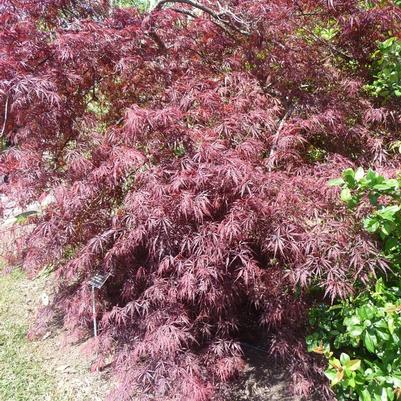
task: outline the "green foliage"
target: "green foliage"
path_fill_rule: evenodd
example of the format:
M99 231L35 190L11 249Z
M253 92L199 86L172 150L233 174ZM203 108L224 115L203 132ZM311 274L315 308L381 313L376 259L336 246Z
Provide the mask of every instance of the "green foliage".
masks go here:
M388 285L380 278L373 288L369 288L354 298L347 299L331 307L322 305L312 310L309 321L316 331L307 340L309 350L324 355L329 363L325 373L335 390L339 400L380 401L392 401L401 399L401 283L399 275L401 264L401 202L400 179L388 179L370 169L366 173L361 167L356 170L346 169L340 178L330 181L329 185L341 187L341 198L351 209L367 198L372 211L363 221L364 228L369 232L377 235L383 245L383 254L392 262L393 272L388 278Z
M99 117L105 116L110 110L110 103L104 93L100 92L98 85L95 85L89 93L85 97L87 108L89 112L94 114Z
M30 216L38 214L38 212L36 211L28 211L20 213L16 216L15 217L15 224L21 224L21 225L25 224L28 220Z
M363 227L369 232L378 236L382 242L384 255L392 262L393 267L400 269L401 265L401 179L388 179L381 175L371 170L365 172L361 167L356 170L347 169L343 172L341 178L330 181L329 185L337 185L341 186L341 199L351 208L356 206L366 196L373 211L363 220Z
M331 41L338 34L339 30L339 28L336 21L332 20L325 26L318 25L314 30L314 34L318 36L318 37L327 41Z
M325 372L336 392L339 401L348 400L371 401L392 401L400 398L401 390L401 291L399 286L388 288L380 278L374 288L363 293L352 299L343 301L332 307L322 306L313 310L310 317L311 324L318 328L307 340L309 351L321 354L327 358L328 366Z
M139 9L140 11L145 12L150 10L155 7L156 3L157 5L157 0L117 0L114 2L114 6L120 8L131 7L135 7Z
M372 54L374 75L374 80L372 84L365 86L368 92L375 96L381 96L386 98L392 96L401 97L401 40L395 37L392 37L379 44L378 49Z
M320 162L324 161L327 155L327 151L324 149L320 147L317 147L312 145L308 148L307 155L308 159L312 162Z
M389 146L389 150L395 152L397 152L401 154L401 141L399 140L395 140L397 141L393 141Z
M186 154L186 150L184 145L183 143L179 141L175 141L172 148L172 151L175 157L178 158L182 157Z

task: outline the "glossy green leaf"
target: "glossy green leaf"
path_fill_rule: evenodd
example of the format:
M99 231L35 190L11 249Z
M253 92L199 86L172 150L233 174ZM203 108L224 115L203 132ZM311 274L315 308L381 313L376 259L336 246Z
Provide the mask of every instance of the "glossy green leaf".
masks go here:
M363 168L362 167L358 167L355 173L355 176L354 177L356 181L359 181L364 177L365 173Z
M354 360L350 360L346 365L347 369L349 369L351 371L355 371L359 369L361 365L361 360L357 359L352 359Z
M344 179L342 178L337 178L329 180L328 185L331 186L339 186L343 184L344 183Z
M365 389L361 391L359 397L359 401L372 401L372 399L370 393L367 389Z
M349 188L343 188L340 195L342 201L346 202L350 202L348 201L352 200L352 194Z
M373 353L375 350L375 345L377 342L374 336L367 331L366 331L364 335L363 340L365 346L367 350Z
M346 365L350 360L349 354L348 356L346 353L341 353L340 357L340 361L342 365Z

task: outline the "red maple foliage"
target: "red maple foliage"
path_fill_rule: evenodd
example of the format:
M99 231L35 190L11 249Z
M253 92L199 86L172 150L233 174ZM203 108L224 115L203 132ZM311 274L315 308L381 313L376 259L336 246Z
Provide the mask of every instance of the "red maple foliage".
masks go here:
M242 367L241 332L260 329L272 354L284 358L293 372L298 393L311 391L312 362L304 355L303 335L312 288L321 288L324 296L333 298L348 295L355 280L367 281L371 273L384 268L376 245L336 201L336 191L328 188L325 182L353 164L391 170L400 160L387 149L401 128L399 105L370 98L362 87L372 79L368 63L378 41L400 32L401 9L389 1L371 1L369 7L359 1L270 0L228 0L222 1L162 0L151 13L140 14L136 8L110 9L108 2L69 0L2 0L0 7L0 125L3 147L0 157L0 173L9 178L0 191L23 206L50 194L54 200L40 216L29 218L36 228L17 243L24 268L33 274L47 264L54 264L60 288L55 305L64 312L66 326L90 330L91 318L89 279L96 271L112 274L97 296L103 357L113 351L115 368L122 382L112 399L127 399L136 392L144 399L201 401L213 398L215 384L235 376ZM336 36L329 40L318 33L320 28L336 26Z

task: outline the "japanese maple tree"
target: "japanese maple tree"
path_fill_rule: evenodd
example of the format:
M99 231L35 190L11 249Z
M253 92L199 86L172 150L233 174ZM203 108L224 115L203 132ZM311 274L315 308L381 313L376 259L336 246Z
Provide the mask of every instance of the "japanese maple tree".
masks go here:
M50 264L55 269L59 287L54 307L63 311L66 326L88 332L91 326L90 277L97 272L112 274L97 296L101 351L98 367L112 354L114 370L122 382L111 398L118 401L136 395L142 399L202 401L217 398L216 384L234 377L243 367L241 340L248 330L259 330L272 354L285 360L293 374L296 392L312 392L315 369L305 353L303 335L308 307L314 296L335 299L349 294L355 281L366 283L374 272L387 269L376 244L338 202L336 190L325 185L328 179L338 176L344 168L358 164L391 173L399 164L400 157L390 150L401 128L399 104L393 99L376 98L365 87L373 81L372 56L379 42L401 35L401 9L390 1L384 1L242 0L206 1L162 0L151 10L142 14L136 7L117 8L104 1L58 0L2 0L0 7L0 128L1 138L0 173L8 177L0 191L23 206L50 194L53 202L41 213L28 219L36 227L16 243L24 269L32 274ZM332 396L328 390L319 399Z

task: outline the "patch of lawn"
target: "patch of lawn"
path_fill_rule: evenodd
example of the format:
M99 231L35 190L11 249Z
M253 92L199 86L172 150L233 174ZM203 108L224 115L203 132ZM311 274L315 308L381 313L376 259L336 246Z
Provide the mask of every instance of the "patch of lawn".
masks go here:
M19 289L24 278L23 273L17 270L2 276L0 268L0 401L58 401L58 398L54 397L53 390L55 386L55 379L43 369L43 361L35 353L34 344L27 340L28 322L26 294Z

